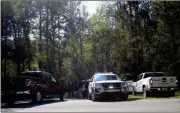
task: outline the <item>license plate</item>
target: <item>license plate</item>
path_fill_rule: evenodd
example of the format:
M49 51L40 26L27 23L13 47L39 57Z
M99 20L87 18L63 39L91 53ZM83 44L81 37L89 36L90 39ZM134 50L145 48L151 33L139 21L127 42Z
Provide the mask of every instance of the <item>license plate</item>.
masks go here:
M110 90L111 89L115 88L113 86L109 86Z
M167 88L162 88L163 91L167 91Z
M112 90L106 90L106 92L120 92L120 90L116 90L110 89Z

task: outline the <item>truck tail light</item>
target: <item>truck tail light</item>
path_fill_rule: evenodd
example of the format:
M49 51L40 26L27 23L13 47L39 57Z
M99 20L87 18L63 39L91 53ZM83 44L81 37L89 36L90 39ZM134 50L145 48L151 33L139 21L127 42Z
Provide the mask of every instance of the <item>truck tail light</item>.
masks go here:
M29 86L31 84L31 80L30 79L26 79L25 82L25 86Z
M149 79L149 84L151 87L153 83L152 79Z

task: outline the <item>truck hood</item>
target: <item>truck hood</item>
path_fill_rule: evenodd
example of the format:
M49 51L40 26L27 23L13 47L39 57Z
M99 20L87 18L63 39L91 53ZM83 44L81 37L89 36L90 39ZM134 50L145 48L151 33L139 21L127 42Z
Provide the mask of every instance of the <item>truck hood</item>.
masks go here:
M125 81L117 80L109 80L107 81L97 81L94 83L118 83L123 82Z

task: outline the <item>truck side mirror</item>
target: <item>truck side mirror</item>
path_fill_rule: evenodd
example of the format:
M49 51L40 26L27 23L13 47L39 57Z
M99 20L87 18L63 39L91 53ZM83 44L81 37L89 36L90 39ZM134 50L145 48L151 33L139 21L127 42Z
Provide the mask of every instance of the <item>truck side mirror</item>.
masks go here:
M89 79L88 81L89 83L92 82L92 79Z

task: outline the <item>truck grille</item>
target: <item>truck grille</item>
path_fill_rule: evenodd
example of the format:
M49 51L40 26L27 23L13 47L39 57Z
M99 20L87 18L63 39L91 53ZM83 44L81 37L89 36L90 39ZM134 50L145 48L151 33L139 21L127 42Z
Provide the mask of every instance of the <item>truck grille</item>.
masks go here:
M104 87L107 88L110 86L113 86L115 88L120 88L121 86L121 84L119 83L104 83Z

